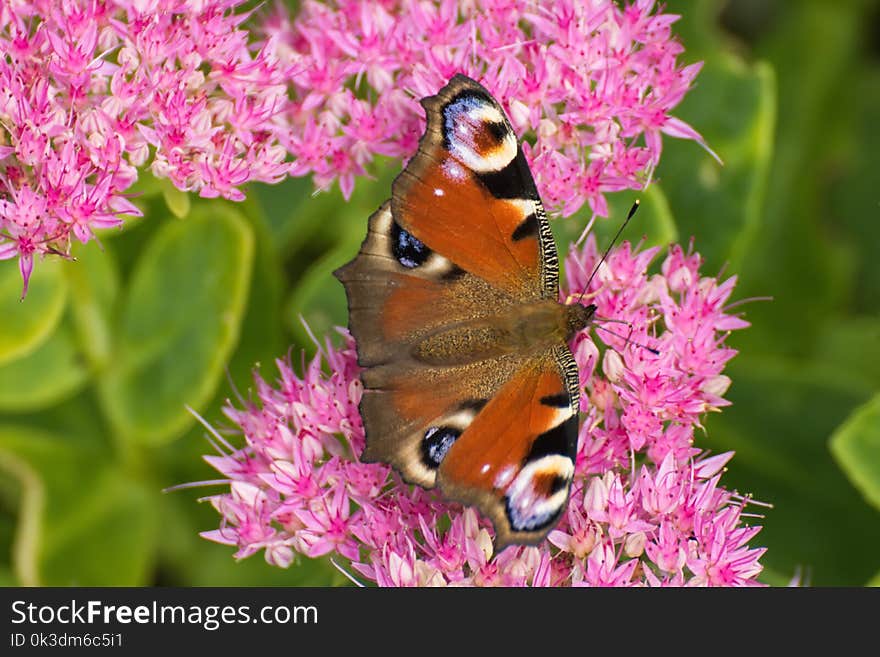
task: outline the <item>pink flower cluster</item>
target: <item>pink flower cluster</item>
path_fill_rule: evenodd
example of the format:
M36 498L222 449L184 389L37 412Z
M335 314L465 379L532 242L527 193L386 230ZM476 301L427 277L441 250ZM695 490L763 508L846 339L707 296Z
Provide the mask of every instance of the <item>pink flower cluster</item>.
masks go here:
M477 0L463 4L457 0L339 0L330 4L306 0L293 21L281 9L265 24L266 33L279 42L279 58L295 63L290 118L295 127L289 148L295 159L293 175L311 174L322 188L337 179L346 198L375 155L410 157L424 128L424 116L412 99L434 94L456 73L464 73L482 82L506 108L517 134L530 140L523 146L544 202L568 217L587 202L595 215L607 216L604 192L644 186L661 154L661 133L704 142L693 128L669 114L689 88L701 65L677 63L683 48L671 35L670 26L678 16L655 12L655 0L639 0L625 6L610 0L564 0L550 3L527 0Z
M181 189L241 201L243 185L251 181L276 182L288 175L312 175L321 189L338 180L346 199L375 156L411 157L425 121L415 99L434 93L458 72L480 79L506 107L534 171L539 190L550 207L570 216L587 201L595 215L607 215L604 192L645 186L660 156L661 133L703 141L689 125L669 115L688 89L701 65L678 65L681 48L669 31L676 16L655 12L654 0L639 0L625 7L609 0L568 0L545 4L530 0L428 0L305 2L294 19L281 7L255 19L260 29L250 32L242 26L252 15L241 10L243 0L35 0L31 2L0 2L0 259L18 257L25 291L36 254L69 255L71 239L90 241L95 229L119 225L122 216L141 214L125 195L144 166Z
M694 429L704 415L727 404L723 396L730 382L721 372L735 351L723 345L727 332L747 324L724 309L735 279L722 282L698 275L699 255L673 247L655 276L645 272L659 249L633 250L626 243L613 252L585 291L586 280L598 259L592 237L582 250L573 249L566 260L572 294L598 305L598 314L633 323L632 339L658 350L659 356L609 332L624 325L596 322L597 342L584 330L572 343L584 387L575 480L566 514L542 545L493 551L491 525L474 510L445 502L439 494L403 484L386 466L358 462L365 442L358 407L362 392L353 340L345 334L344 348L336 350L329 340L298 377L288 362L277 362L281 377L274 385L256 377L256 402L224 410L244 437L244 446L236 447L212 429L219 454L205 457L231 488L209 498L222 517L221 528L203 534L206 538L236 547L239 559L263 550L268 562L287 568L297 553L311 557L332 554L345 560L356 577L385 585L755 585L763 549L748 546L760 528L743 525L744 507L750 501L720 486L721 472L733 453L711 456L694 446Z
M93 230L121 224L120 216L141 214L123 193L138 180L138 169L148 165L155 175L169 179L181 190L198 191L201 196L243 199L240 187L249 180L276 182L288 173L287 152L280 140L290 128L281 116L287 105L287 71L273 58L271 43L249 45L249 33L239 27L247 15L233 13L242 0L188 2L181 0L93 0L73 1L35 0L31 2L0 2L0 259L18 256L26 292L35 254L69 255L71 238L85 243L93 237Z

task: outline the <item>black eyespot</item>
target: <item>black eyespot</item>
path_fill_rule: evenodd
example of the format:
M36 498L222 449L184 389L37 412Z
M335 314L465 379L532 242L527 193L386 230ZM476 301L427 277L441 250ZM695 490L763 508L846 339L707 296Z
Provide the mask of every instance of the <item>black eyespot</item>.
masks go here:
M489 131L498 143L502 142L508 133L507 127L504 123L498 122L489 122L486 126Z
M425 465L430 468L435 469L440 466L447 453L457 438L461 435L461 431L452 427L445 426L443 427L430 427L425 433L422 443L422 455Z
M554 495L558 492L565 489L570 484L570 479L556 474L550 486L550 496Z
M482 106L492 106L492 101L489 96L477 90L469 89L459 93L443 107L443 141L446 148L450 148L455 126L461 114ZM502 124L495 123L488 125L494 136L498 128L495 126L500 126L502 133L499 142L506 132L506 127Z
M393 255L402 266L409 268L415 268L424 264L432 252L424 244L393 221L391 228L391 235L392 251Z
M505 497L505 511L511 527L514 531L528 532L541 531L556 524L562 513L564 505L535 513L522 510L515 505L509 497ZM567 485L567 481L563 479L565 485ZM551 495L558 491L557 488Z

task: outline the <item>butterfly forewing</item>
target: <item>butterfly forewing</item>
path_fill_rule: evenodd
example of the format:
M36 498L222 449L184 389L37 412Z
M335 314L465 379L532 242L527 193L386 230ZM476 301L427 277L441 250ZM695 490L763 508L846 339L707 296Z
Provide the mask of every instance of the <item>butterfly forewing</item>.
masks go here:
M502 109L483 87L468 78L458 75L436 95L422 100L427 114L427 126L416 155L393 184L392 212L401 226L433 250L454 256L455 263L463 269L518 298L556 298L558 291L558 263L555 247L539 196L521 148Z

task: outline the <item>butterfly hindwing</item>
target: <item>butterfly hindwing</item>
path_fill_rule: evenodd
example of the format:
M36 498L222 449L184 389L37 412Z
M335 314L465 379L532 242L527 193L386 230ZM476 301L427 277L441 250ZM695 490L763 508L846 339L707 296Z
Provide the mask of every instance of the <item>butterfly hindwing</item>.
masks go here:
M498 394L504 381L513 375L522 364L521 360L509 357L482 363L443 367L430 367L401 361L368 369L361 374L365 389L360 406L367 437L367 444L362 460L387 462L399 471L406 481L430 488L436 485L437 471L447 451L481 413L487 402Z
M562 514L566 504L574 471L578 429L577 369L568 347L561 345L544 358L530 361L510 379L448 450L439 469L439 483L448 497L479 508L492 519L497 534L496 545L499 549L510 543L535 543L543 539Z

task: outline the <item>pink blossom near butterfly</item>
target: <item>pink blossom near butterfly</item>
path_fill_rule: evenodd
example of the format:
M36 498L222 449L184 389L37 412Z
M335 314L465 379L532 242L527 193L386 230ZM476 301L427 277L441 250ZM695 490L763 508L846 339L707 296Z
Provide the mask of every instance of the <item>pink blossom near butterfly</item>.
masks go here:
M691 86L703 64L680 62L684 48L670 29L678 18L651 0L623 3L601 0L542 3L531 0L479 0L474 2L402 0L386 3L352 0L332 3L307 2L292 16L280 5L264 26L280 60L291 63L292 103L288 114L295 128L288 146L293 157L292 175L311 174L321 189L337 181L346 199L375 156L410 157L425 126L414 100L433 94L458 72L481 81L504 107L518 139L531 135L523 150L546 206L564 216L570 216L587 203L592 213L607 217L606 193L624 189L642 189L658 162L662 151L662 135L694 140L718 159L695 129L671 113Z
M693 140L707 148L699 133L672 114L702 66L680 62L683 49L670 30L677 17L648 0L622 4L604 0L539 3L532 0L484 0L462 4L453 0L304 2L292 17L281 5L249 11L240 0L74 3L36 2L0 4L0 135L0 259L17 258L25 292L36 260L46 256L70 257L73 241L86 242L142 212L132 199L133 186L146 171L184 191L241 201L247 182L275 183L290 175L310 175L321 190L337 182L346 199L377 157L408 158L425 124L411 100L431 94L458 71L484 81L506 109L518 138L530 134L524 150L546 205L566 217L587 204L594 215L607 216L606 192L644 187L660 159L663 135Z

